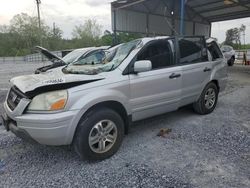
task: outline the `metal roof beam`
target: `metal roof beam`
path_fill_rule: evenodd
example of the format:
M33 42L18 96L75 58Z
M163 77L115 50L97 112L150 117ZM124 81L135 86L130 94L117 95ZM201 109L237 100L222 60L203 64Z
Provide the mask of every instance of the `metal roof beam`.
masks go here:
M223 0L218 0L220 1L216 0L214 1L202 4L194 5L196 6L189 5L193 7L191 8L195 8L193 9L198 8L206 6L213 4L219 3ZM191 0L187 1L190 2L190 1Z
M147 13L151 13L151 11L149 7L145 4L145 2L142 3L142 4L145 8L147 11Z
M159 2L156 2L156 6L154 7L153 12L155 12L159 6L160 0L157 1Z
M211 12L224 9L225 8L231 8L239 6L249 9L249 8L248 6L244 6L250 3L248 2L249 3L237 2L239 3L234 3L229 5L225 5L212 8L207 9L203 9L200 11L195 11L198 13L204 13Z
M176 3L172 0L170 5L169 5L164 1L166 0L162 0L160 1L164 4L167 9L168 12L169 10L170 16L172 11L174 12L174 16L176 13L174 5ZM165 16L165 15L164 14L164 16Z
M186 3L186 7L189 7L187 8L195 14L193 15L197 15L192 18L193 19L197 16L201 17L203 20L209 23L211 22L205 17L196 12L192 7L187 4Z
M228 20L241 18L250 17L250 11L248 10L244 11L224 14L215 16L208 17L208 20L212 21L210 22L223 21Z
M135 5L141 3L145 1L148 1L146 0L134 0L131 2L125 3L124 5L118 6L121 5L117 2L113 2L112 4L115 8L116 9L121 9Z
M250 7L249 6L245 6L250 3L250 2L242 2L241 0L237 0L240 1L238 3L239 5L244 7L250 10Z

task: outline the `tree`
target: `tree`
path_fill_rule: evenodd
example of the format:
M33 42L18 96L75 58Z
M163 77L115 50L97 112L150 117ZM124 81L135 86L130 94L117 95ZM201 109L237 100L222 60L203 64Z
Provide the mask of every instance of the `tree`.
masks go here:
M83 25L75 26L75 27L72 33L73 37L74 40L77 41L76 45L79 46L86 47L96 45L100 44L99 43L99 38L100 40L102 26L97 23L95 19L89 19L85 21ZM77 39L79 40L76 40Z
M4 25L0 26L0 56L6 56L10 55L12 56L25 55L31 53L34 46L41 45L46 48L53 50L63 49L62 31L58 26L53 29L49 27L41 20L41 29L39 28L38 23L38 18L32 17L25 13L20 14L16 15L11 19L9 27ZM42 40L42 45L41 43Z
M224 43L227 45L233 45L234 43L238 43L239 29L237 28L233 28L226 31L226 39Z
M240 28L233 28L226 31L226 39L224 43L224 44L229 45L236 47L238 47L238 49L241 45L241 38L242 32L244 35L246 28L246 26L242 24Z
M101 39L102 41L102 45L114 45L115 43L115 42L119 44L122 43L128 42L142 37L142 35L138 34L130 33L120 32L116 34L116 42L115 39L115 34L110 32L110 31L105 30L104 34Z
M246 27L243 23L239 29L241 35L241 32L243 34L243 38L244 42L243 42L245 46L245 35Z
M9 31L9 26L5 25L0 25L0 33L8 33Z
M18 47L23 48L23 47L30 48L36 45L39 45L42 40L47 37L49 31L49 27L45 25L43 21L41 21L41 29L39 28L38 23L38 18L36 17L32 17L25 13L21 13L21 14L16 15L11 19L10 24L10 33L12 33L18 35Z
M246 29L246 27L243 23L239 29L240 32L244 33Z
M54 26L56 27L52 29L49 29L48 34L46 40L46 44L43 45L46 47L47 47L51 50L56 50L63 49L63 43L62 36L63 32L58 26Z
M41 20L41 31L38 25L38 20L36 17L32 17L24 13L20 14L16 15L10 20L10 25L0 25L0 56L17 56L26 55L32 53L33 46L40 45L40 41L42 38L42 46L51 50L73 49L94 46L99 46L103 45L108 46L114 45L116 43L122 43L126 42L142 37L142 36L138 34L124 33L117 33L116 38L113 32L106 30L102 35L102 26L94 19L89 19L85 21L82 25L75 26L75 27L72 33L73 37L72 39L63 39L62 35L63 33L61 29L58 26L52 29L52 28L48 26Z
M85 21L83 25L75 26L75 27L72 33L74 39L75 38L84 38L84 37L99 38L101 34L101 32L102 26L98 24L96 20L94 19L89 19Z

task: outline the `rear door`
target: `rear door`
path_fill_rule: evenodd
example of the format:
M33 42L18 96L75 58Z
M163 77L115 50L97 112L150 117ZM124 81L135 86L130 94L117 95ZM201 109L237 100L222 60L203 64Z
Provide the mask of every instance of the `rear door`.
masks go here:
M178 63L182 69L182 84L181 101L181 105L189 104L197 100L203 89L208 82L209 82L212 69L212 63L208 60L208 56L207 49L205 39L204 37L195 37L183 37L178 39L179 53L179 58Z
M152 70L147 72L143 72L129 75L130 81L130 89L131 101L133 116L133 120L138 120L142 119L163 113L177 109L179 105L180 96L181 92L181 67L176 66L175 54L174 39L164 39L159 40L155 40L143 48L138 54L136 58L133 63L139 60L150 60L152 63Z

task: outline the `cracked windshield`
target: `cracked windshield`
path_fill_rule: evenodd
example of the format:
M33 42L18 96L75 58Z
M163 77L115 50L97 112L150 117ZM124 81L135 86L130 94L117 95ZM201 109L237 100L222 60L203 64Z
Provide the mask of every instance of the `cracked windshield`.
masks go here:
M132 41L110 49L105 51L103 50L96 51L89 54L84 58L78 61L72 63L65 67L63 70L64 73L75 74L90 74L88 75L98 74L98 73L111 71L117 68L123 61L131 52L131 51L135 49L141 41L139 40L136 40Z

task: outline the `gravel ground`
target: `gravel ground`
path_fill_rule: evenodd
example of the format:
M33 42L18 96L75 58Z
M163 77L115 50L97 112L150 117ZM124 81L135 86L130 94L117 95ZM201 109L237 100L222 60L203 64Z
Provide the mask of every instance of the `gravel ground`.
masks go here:
M229 82L226 90L220 96L217 108L212 114L201 116L193 113L191 107L186 107L174 112L159 116L135 123L129 135L125 136L123 144L118 153L111 158L97 163L89 163L85 161L81 161L69 147L52 147L29 144L16 137L11 133L4 130L3 126L0 126L0 187L203 187L250 187L250 73L250 67L235 66L229 69ZM26 73L32 72L42 64L1 64L0 75L0 103L4 100L9 85L7 80L14 76ZM171 128L172 132L164 138L156 137L161 128ZM0 104L0 112L2 112L2 104Z

